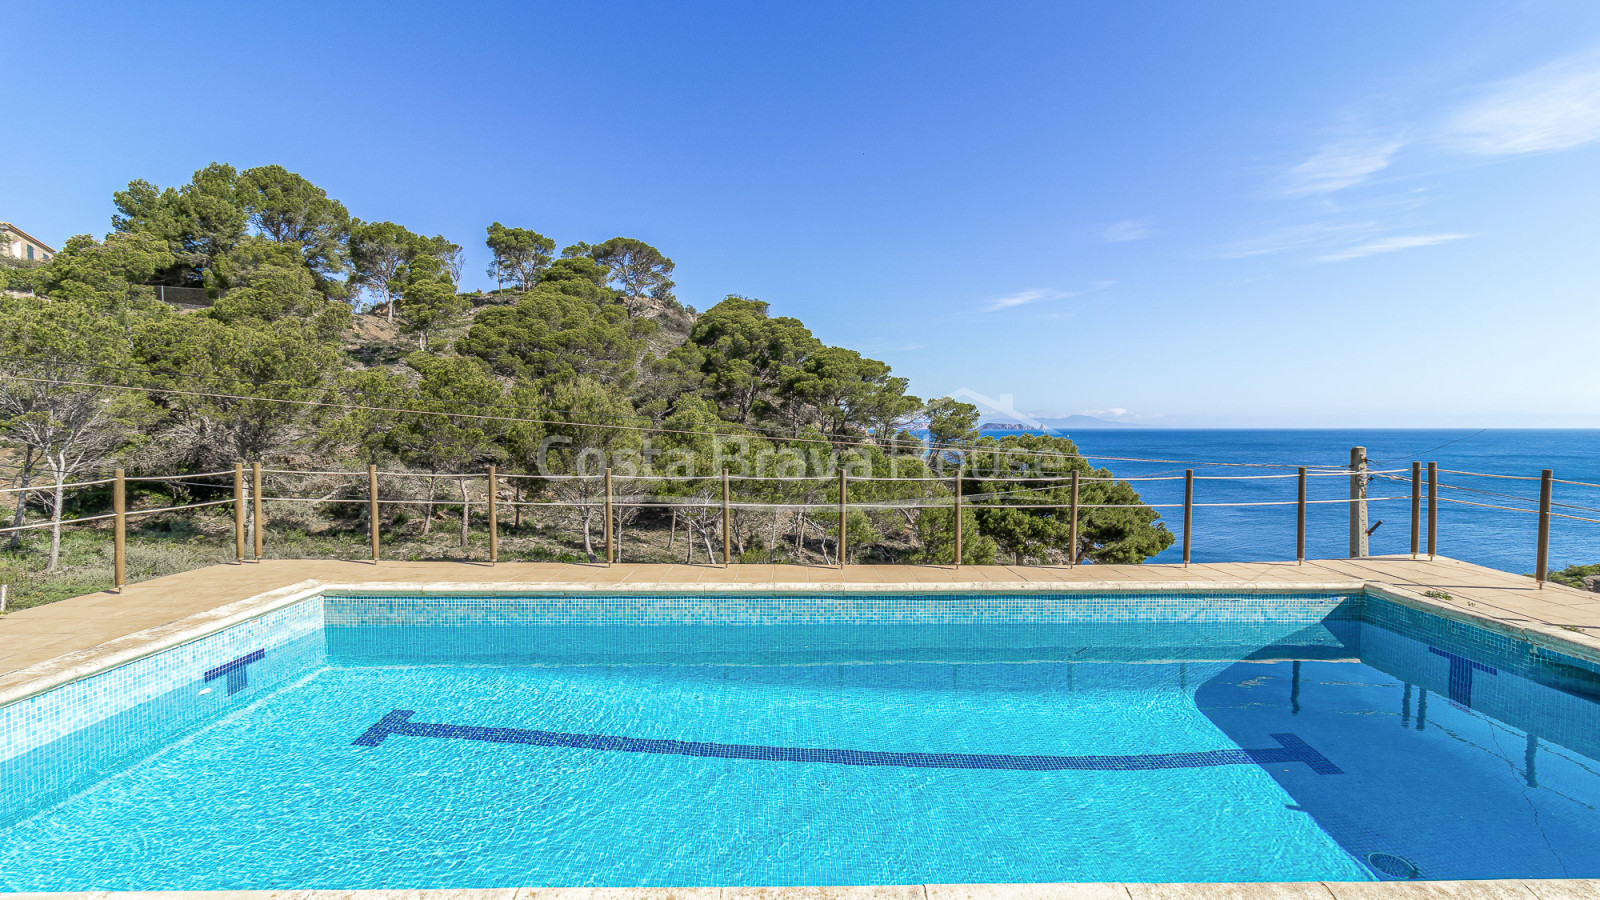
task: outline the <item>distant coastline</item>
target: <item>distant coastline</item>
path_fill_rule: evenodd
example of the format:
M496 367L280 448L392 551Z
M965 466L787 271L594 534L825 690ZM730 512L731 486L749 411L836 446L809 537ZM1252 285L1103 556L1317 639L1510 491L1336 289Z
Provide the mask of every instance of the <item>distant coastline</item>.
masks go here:
M1085 415L1073 415L1068 417L1038 419L1032 420L1032 424L999 421L993 422L984 422L978 426L979 432L1035 433L1057 433L1070 430L1143 428L1147 426L1123 422L1118 422Z

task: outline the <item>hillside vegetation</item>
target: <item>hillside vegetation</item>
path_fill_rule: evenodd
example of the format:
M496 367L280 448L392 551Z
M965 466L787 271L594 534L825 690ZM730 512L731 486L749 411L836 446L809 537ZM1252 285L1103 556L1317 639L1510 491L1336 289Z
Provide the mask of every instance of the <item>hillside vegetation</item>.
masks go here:
M618 474L618 545L627 560L707 558L720 542L720 474L781 477L735 481L738 509L730 538L740 560L837 561L837 469L855 476L846 552L855 560L953 562L952 480L931 480L958 465L973 478L962 490L981 501L964 520L964 562L1137 562L1169 546L1173 537L1129 485L1087 465L1067 438L1030 435L978 438L976 408L944 397L924 404L885 363L820 341L796 318L776 315L758 299L732 295L699 313L674 296L674 261L644 241L622 237L563 247L534 230L491 223L484 233L495 291L462 293L460 245L392 223L362 221L309 181L276 165L244 170L213 163L176 188L135 181L114 195L113 230L102 239L77 235L47 265L0 264L0 434L8 454L11 524L67 518L69 541L53 529L12 532L3 572L28 603L104 585L106 521L70 527L70 519L107 511L108 489L59 490L123 466L131 474L215 473L240 461L300 472L348 471L372 464L392 473L478 473L491 464L512 475ZM598 480L542 477L501 482L506 509L503 558L594 559L598 537ZM391 552L422 559L473 553L487 479L385 478L383 524ZM354 556L364 547L364 484L336 476L273 473L266 494L315 498L321 503L274 503L268 513L269 555ZM135 519L136 576L218 560L230 525L225 507ZM201 475L175 483L144 483L129 502L135 510L228 496L228 476ZM1065 485L1025 478L1081 473L1083 513L1075 547L1063 511L1038 507L1067 503ZM215 302L187 312L156 300L155 285L199 289Z

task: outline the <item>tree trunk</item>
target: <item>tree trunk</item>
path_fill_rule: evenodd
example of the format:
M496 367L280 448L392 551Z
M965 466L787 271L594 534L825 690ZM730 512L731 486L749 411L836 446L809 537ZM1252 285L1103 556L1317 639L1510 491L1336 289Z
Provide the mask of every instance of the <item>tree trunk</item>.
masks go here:
M59 568L61 544L61 521L64 502L64 496L65 466L64 461L62 466L56 469L52 506L52 514L51 539L47 572L55 572Z
M514 529L520 530L522 514L522 490L521 481L513 482L514 496L514 504L513 509L514 521L513 525Z
M244 493L245 507L245 538L247 547L253 548L255 541L255 530L257 526L254 513L255 505L253 501L251 491L254 485L247 482Z
M426 501L424 523L422 535L425 539L430 534L432 521L434 512L434 496L436 476L431 473L427 481L428 487L428 495Z
M715 556L709 536L710 530L708 527L701 527L701 533L705 544L708 560L708 564L715 564Z
M28 446L26 451L22 469L20 475L19 490L17 494L17 504L14 516L13 527L18 528L25 524L25 511L31 478L36 460L34 447ZM12 531L8 544L9 549L16 550L21 546L22 531Z
M669 541L667 549L669 553L674 548L676 531L678 520L678 513L674 507L671 514L671 525L669 531Z
M462 501L460 536L460 546L465 549L468 544L468 536L470 520L470 503L467 482L467 478L457 478Z
M596 558L592 543L591 526L593 511L589 505L585 504L582 515L584 550L590 563L596 562Z

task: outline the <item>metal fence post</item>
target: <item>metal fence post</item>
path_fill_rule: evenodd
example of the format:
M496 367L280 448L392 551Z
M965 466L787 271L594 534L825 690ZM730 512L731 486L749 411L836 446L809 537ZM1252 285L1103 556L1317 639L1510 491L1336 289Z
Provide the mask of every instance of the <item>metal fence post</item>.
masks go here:
M1182 549L1183 563L1185 567L1189 566L1191 555L1192 514L1193 506L1193 469L1185 470L1184 520Z
M963 480L961 468L958 467L955 480L953 520L954 528L953 540L954 556L954 566L959 569L962 564L963 550L963 513L962 502Z
M1413 461L1411 468L1412 493L1411 497L1410 548L1411 558L1416 559L1419 553L1420 543L1421 485L1421 464L1417 461Z
M838 553L838 566L842 571L845 566L845 558L847 550L847 472L842 467L839 473L839 532L837 549Z
M1428 478L1427 551L1430 561L1435 557L1437 546L1438 498L1437 463L1430 461L1427 465Z
M369 526L372 563L377 564L380 558L379 508L378 479L376 466L368 464L369 506Z
M1075 470L1071 472L1070 485L1069 567L1075 567L1079 540L1079 472Z
M1541 473L1540 500L1536 568L1536 578L1538 586L1541 590L1548 576L1548 552L1553 482L1553 470L1544 468Z
M244 529L245 517L245 492L243 472L243 464L236 462L233 467L234 497L234 530L236 554L236 564L242 564L245 557L245 533Z
M487 512L489 535L489 560L491 565L496 564L498 557L497 482L496 466L490 464L487 468L488 489Z
M723 555L723 568L729 567L731 554L731 521L730 498L730 479L728 467L724 467L722 471L722 529Z
M126 486L125 471L118 467L114 473L113 498L114 524L114 588L120 592L126 583Z
M603 528L605 563L608 567L614 562L613 547L613 501L612 470L608 466L604 471L604 503L603 512L605 521Z
M262 467L258 460L252 463L251 482L253 533L253 557L258 562L262 559L264 547L264 516L262 492Z
M1298 468L1297 511L1296 555L1297 565L1303 565L1306 555L1305 549L1306 539L1307 478L1307 470L1303 466Z

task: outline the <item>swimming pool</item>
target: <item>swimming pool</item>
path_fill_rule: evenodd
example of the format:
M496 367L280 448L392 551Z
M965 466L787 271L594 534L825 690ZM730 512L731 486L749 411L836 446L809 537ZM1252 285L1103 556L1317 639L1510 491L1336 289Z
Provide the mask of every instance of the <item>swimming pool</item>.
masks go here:
M1597 877L1600 867L1600 665L1370 593L529 594L420 596L346 592L309 597L215 634L0 708L0 890L769 885L1102 881L1255 881Z

